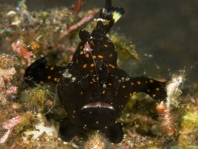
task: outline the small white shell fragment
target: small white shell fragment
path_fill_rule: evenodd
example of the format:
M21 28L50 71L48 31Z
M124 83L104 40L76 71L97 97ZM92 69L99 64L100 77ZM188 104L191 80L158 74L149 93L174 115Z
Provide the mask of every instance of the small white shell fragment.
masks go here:
M20 24L22 22L19 20L16 21L11 23L12 25L16 25L16 26Z
M16 15L16 12L12 10L10 11L5 15L9 16L13 16Z

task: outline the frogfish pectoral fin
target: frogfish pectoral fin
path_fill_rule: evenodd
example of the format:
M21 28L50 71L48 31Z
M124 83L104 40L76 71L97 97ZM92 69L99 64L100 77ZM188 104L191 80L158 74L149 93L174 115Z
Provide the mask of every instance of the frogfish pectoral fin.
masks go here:
M57 83L59 80L60 76L65 68L66 67L52 66L47 65L47 59L46 61L45 57L43 57L37 60L28 67L25 72L24 79L25 83L29 84L28 85L33 87L39 84L41 84L49 82Z
M130 80L130 90L131 94L134 94L140 92L144 92L150 95L151 97L160 101L162 101L166 98L167 94L166 90L165 86L166 88L166 82L162 82L155 80L142 76L138 77L131 77Z

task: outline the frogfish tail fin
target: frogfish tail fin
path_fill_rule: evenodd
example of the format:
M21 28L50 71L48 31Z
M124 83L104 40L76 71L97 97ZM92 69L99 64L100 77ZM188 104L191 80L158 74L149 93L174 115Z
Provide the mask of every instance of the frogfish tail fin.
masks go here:
M99 18L98 20L102 21L105 34L108 33L114 24L115 23L118 21L125 12L123 8L121 7L113 7L112 4L111 0L106 0L106 6L102 9L101 9L100 13Z

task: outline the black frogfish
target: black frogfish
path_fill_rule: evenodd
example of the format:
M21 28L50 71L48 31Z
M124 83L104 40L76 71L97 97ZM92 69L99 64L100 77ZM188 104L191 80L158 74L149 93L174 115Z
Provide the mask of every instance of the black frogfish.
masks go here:
M58 98L63 105L68 115L69 116L60 122L60 137L65 141L69 141L85 129L99 130L111 143L119 143L123 138L122 126L118 120L130 96L139 92L145 92L155 99L159 101L163 100L166 97L165 82L160 82L143 76L133 77L128 76L126 72L118 67L116 62L117 60L117 54L116 49L112 41L106 35L114 24L124 13L124 9L120 7L112 7L111 0L106 0L106 4L105 8L101 9L98 20L96 18L97 24L91 33L85 30L81 30L79 33L79 37L81 40L74 54L71 62L65 67L47 65L47 61L44 57L31 64L25 71L24 80L29 86L33 86L49 82L54 82L56 85Z

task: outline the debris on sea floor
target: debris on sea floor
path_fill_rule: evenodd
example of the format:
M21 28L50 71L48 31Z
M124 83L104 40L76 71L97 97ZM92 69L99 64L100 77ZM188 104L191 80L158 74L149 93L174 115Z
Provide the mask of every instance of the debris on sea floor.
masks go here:
M37 139L44 133L48 136L53 136L51 137L57 138L58 136L58 132L54 125L52 124L48 126L46 126L46 122L44 121L46 121L44 117L45 116L40 113L37 114L37 118L39 121L39 123L35 125L35 130L27 131L23 133L27 136L32 136L32 140L33 138L34 140Z
M16 72L15 68L13 67L9 69L1 69L0 67L0 90L3 86L4 87L5 82L10 83L10 79L12 79L12 77Z
M4 137L0 138L0 144L5 143L9 136L12 132L14 128L17 124L22 122L23 121L23 117L19 115L3 123L2 126L3 129L7 129L7 132L2 136Z

